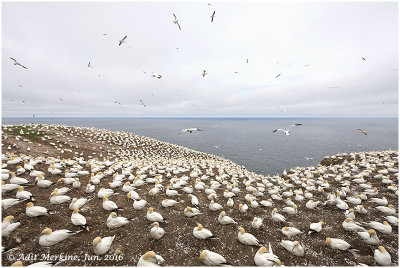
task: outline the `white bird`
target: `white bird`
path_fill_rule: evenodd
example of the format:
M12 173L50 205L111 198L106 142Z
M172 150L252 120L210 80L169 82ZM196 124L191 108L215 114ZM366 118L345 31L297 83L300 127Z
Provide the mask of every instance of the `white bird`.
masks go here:
M345 241L341 239L332 238L328 237L327 239L326 237L326 244L328 245L333 249L345 250L350 249L352 248L350 244Z
M39 243L40 245L45 247L52 246L66 239L71 236L80 232L82 231L75 231L77 232L66 230L57 230L53 232L51 228L46 228L40 233L42 234L39 239Z
M248 209L248 208L247 204L239 204L239 212L242 213L246 213Z
M385 220L386 218L390 224L394 226L398 226L398 220L399 222L398 218L397 218L393 216L384 216Z
M345 230L350 231L357 232L361 231L365 231L365 230L359 223L352 221L354 220L350 218L346 218L346 219L347 220L343 221L342 226Z
M382 266L391 266L391 257L390 255L383 246L379 246L378 249L375 249L374 254L374 258L377 263Z
M108 200L108 196L106 193L103 197L103 205L102 203L103 209L110 211L115 210L121 210L123 209L119 208L115 202Z
M306 207L309 209L315 209L318 205L320 201L314 202L313 200L309 200L306 204Z
M372 228L381 233L386 234L390 234L392 232L392 228L387 221L383 221L383 223L378 222L374 221L370 221L364 224L370 228Z
M388 202L386 198L384 197L380 198L382 199L378 198L370 198L370 201L377 203L379 205L383 206L387 206L388 204Z
M281 266L281 263L278 257L274 254L273 255L271 244L269 244L269 251L263 246L257 251L254 257L254 261L257 267L258 266L269 266L267 267L276 266Z
M256 217L254 217L252 222L251 225L253 228L258 229L260 228L263 222L264 221L260 218Z
M58 196L57 191L53 191L51 194L50 201L51 204L60 204L68 202L71 200L71 197L64 195L59 195Z
M285 217L277 212L278 211L277 208L274 208L272 212L272 218L274 221L281 222L287 222Z
M313 232L320 232L322 229L322 225L326 223L323 221L321 221L317 223L311 223L310 226L310 231L307 233L309 234Z
M141 256L137 264L137 266L158 266L164 262L164 259L159 255L158 255L153 251L149 251L145 253L145 254Z
M379 245L379 239L377 235L375 230L371 229L367 231L356 232L364 242L370 245Z
M2 207L5 211L6 210L12 206L13 206L20 203L26 201L24 200L12 198L7 198L9 199L4 199L1 201Z
M178 135L186 132L191 133L194 131L204 131L198 128L189 128L187 129L183 129Z
M112 189L108 189L102 188L98 191L97 197L98 195L98 198L103 198L104 196L105 195L110 196L114 194L114 191Z
M125 39L126 41L127 36L125 36L120 40L119 41L119 46L121 46L124 42L125 44Z
M394 209L393 205L389 204L386 208L386 206L379 206L375 208L382 212L388 215L394 215L396 214L396 210Z
M154 222L153 225L153 226L150 231L150 234L153 239L158 240L162 238L165 233L164 229L160 227L158 222Z
M75 207L73 212L71 216L71 221L74 225L79 226L81 226L85 228L86 230L87 226L87 222L85 217L79 213L79 208L77 207Z
M296 241L282 240L280 243L286 250L293 254L297 256L303 256L304 254L304 250L300 242Z
M218 204L220 203L215 203L214 200L211 200L210 204L209 205L209 209L212 211L217 211L223 209L222 205Z
M245 245L262 246L260 245L264 242L261 242L251 234L250 233L246 233L243 227L239 227L238 230L239 230L238 234L238 238L239 242Z
M294 203L292 207L284 207L282 210L282 211L292 215L297 214L298 210L297 209L297 205L295 204Z
M178 203L182 203L183 200L179 202L171 199L164 199L162 202L162 206L166 208L169 207L170 207Z
M115 234L114 236L104 237L105 238L97 237L95 238L92 243L93 245L93 252L97 255L102 255L106 254L109 250L111 246L114 239L115 239Z
M221 266L230 265L223 256L217 253L207 250L203 250L200 255L200 259L202 260L205 265L210 266Z
M191 194L187 194L189 195L187 196L191 198L191 204L197 208L198 208L199 202L197 197Z
M173 14L174 18L173 22L175 25L176 23L180 31L181 29L181 28L179 24L178 20L175 14Z
M13 222L14 218L14 216L8 216L6 217L5 217L2 223L2 237L6 237L12 232L18 228L21 224L18 220L18 222Z
M16 198L19 199L24 200L33 198L32 197L32 193L29 192L24 190L24 186L19 186L18 190L16 194Z
M75 207L79 208L79 209L84 206L87 202L91 200L91 199L86 198L82 198L76 199L78 198L73 198L71 203L69 207L70 210L74 210Z
M143 199L141 200L135 200L133 203L133 208L136 210L140 210L144 208L147 203L147 201Z
M289 239L294 236L298 235L299 234L303 232L298 229L294 227L283 227L281 230L282 234L286 235Z
M201 239L216 239L217 237L213 235L211 231L207 229L203 228L204 227L200 224L198 224L193 230L193 234L196 238Z
M50 211L44 207L38 206L33 206L35 205L31 202L28 202L27 205L26 209L26 213L28 217L36 217L44 215L50 215Z
M120 227L125 225L129 223L131 219L128 219L124 217L117 216L117 213L113 212L112 211L107 219L107 227L110 229L112 229Z
M194 217L194 216L203 214L204 213L200 213L200 211L196 208L186 207L184 211L184 214L185 216L191 218L189 217Z
M226 215L225 211L222 211L219 216L218 218L218 222L223 225L231 224L234 223L232 224L236 224L238 223L231 218L232 217L226 216Z
M163 217L160 213L156 212L153 211L155 210L151 207L150 207L147 212L147 218L149 221L156 222L164 222L164 218Z
M290 129L285 130L281 129L277 129L273 130L273 134L274 133L278 131L282 131L285 135L290 135L290 130L292 127L301 125L303 124L297 123L292 125L288 128Z

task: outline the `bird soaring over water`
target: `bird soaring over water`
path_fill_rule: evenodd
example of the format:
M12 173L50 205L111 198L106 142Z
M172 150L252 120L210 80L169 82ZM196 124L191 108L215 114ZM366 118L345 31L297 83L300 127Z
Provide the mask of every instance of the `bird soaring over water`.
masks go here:
M192 133L194 131L204 131L198 128L189 128L187 129L183 129L178 135L183 133L186 132Z
M280 131L284 132L285 135L290 135L290 130L293 126L298 126L303 124L300 123L296 123L292 125L289 127L289 129L285 130L281 129L277 129L273 130L273 134L274 133L278 131Z
M357 129L359 132L365 135L367 135L367 131L361 129Z

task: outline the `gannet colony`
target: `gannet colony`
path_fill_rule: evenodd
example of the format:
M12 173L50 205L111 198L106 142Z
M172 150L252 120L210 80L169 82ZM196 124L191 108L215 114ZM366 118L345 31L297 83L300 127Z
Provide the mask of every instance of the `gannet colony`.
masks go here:
M346 153L325 157L317 166L293 168L280 174L266 176L253 173L227 159L129 133L90 128L53 125L2 125L2 265L26 266L31 264L67 266L133 266L151 265L184 266L226 265L245 266L398 266L398 150Z

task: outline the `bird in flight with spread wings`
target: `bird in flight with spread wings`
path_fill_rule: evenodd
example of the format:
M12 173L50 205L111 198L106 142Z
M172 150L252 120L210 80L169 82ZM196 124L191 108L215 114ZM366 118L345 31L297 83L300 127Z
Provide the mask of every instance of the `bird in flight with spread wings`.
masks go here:
M281 129L277 129L273 130L273 134L274 133L278 131L282 131L285 135L290 135L290 130L291 128L295 126L299 126L303 124L300 123L294 123L296 124L292 124L289 128L289 129L285 130Z
M10 59L12 59L14 61L14 65L18 65L26 69L29 69L20 63L18 62L16 62L18 61L13 58L11 56Z

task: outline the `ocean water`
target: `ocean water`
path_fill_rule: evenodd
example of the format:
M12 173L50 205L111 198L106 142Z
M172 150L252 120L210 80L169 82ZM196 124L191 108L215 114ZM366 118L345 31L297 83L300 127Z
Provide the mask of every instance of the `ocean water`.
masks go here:
M238 164L243 165L249 170L261 174L275 174L297 166L308 166L318 164L325 156L339 153L389 149L398 149L398 118L392 118L256 118L194 118L170 118L166 119L154 118L3 118L1 123L6 124L41 123L48 124L63 124L73 126L83 126L130 132L138 135L145 136L180 145L196 150L228 158ZM288 137L281 132L272 133L275 128L286 129L294 123L302 123L303 125L291 128L291 133ZM182 129L194 127L204 130L199 132L179 134ZM356 130L360 128L366 130L368 135L362 134Z

